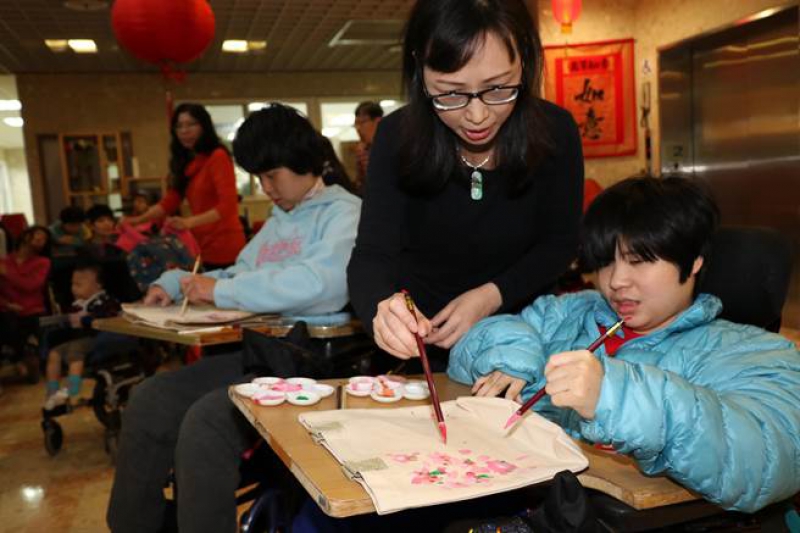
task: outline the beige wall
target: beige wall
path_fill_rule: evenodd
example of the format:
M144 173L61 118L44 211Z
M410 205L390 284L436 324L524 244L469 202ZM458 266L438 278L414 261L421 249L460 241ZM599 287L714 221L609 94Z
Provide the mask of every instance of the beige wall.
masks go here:
M34 217L33 208L31 200L30 181L26 165L26 161L25 150L21 148L6 148L0 150L0 162L4 162L11 186L11 204L14 208L14 211L20 211L25 214L29 224L34 223Z
M134 153L139 163L139 174L144 177L165 175L167 169L169 135L166 119L165 86L160 76L155 74L84 75L80 74L19 74L17 80L19 97L22 102L28 167L30 171L34 208L38 219L43 220L46 212L36 137L40 134L98 132L119 130L132 132ZM400 93L399 72L380 72L248 74L227 74L223 75L191 74L184 83L170 86L175 100L229 101L283 99L333 98L351 96L375 96L396 95Z
M637 125L641 114L641 88L643 83L649 81L651 86L651 105L650 122L652 138L653 168L659 170L658 106L658 49L699 34L735 23L743 18L765 9L788 4L779 0L594 0L583 2L583 11L579 19L573 26L573 33L565 36L560 33L560 27L552 15L550 0L540 0L540 31L544 45L575 44L596 41L629 38L635 38L635 81L637 101ZM586 176L596 179L606 186L645 169L644 131L640 128L637 134L638 144L637 154L633 156L586 160ZM642 71L646 60L651 71L648 75Z

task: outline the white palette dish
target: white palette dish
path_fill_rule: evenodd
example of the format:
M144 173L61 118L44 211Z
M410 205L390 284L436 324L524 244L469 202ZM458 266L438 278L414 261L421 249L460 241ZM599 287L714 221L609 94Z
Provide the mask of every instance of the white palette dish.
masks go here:
M420 381L410 381L405 384L403 395L406 399L413 400L422 400L427 399L430 395L429 387L426 382Z
M400 388L396 388L390 389L393 395L389 396L382 395L379 391L373 389L369 396L374 400L381 403L393 403L398 401L403 398L403 391L402 386Z
M270 390L263 390L263 392L259 393L252 397L252 400L259 405L266 406L274 406L282 404L286 400L287 396L286 393Z
M262 387L257 384L251 383L245 383L234 386L234 391L239 395L247 398L251 398L260 392L264 390Z
M317 394L322 398L330 397L335 391L335 387L325 384L320 383L316 383L310 387L310 392L313 392Z
M320 395L314 392L307 391L303 390L298 392L290 392L286 394L286 398L289 403L300 406L306 406L313 405L319 402L321 399Z
M314 379L305 377L295 377L289 378L285 382L296 385L300 385L304 390L313 390L313 386L318 382Z
M373 386L373 382L366 382L363 381L359 382L351 382L346 385L344 389L348 394L359 397L365 397L370 395L372 391Z
M277 384L282 383L285 381L283 378L275 377L258 377L253 380L252 383L257 385L270 387Z

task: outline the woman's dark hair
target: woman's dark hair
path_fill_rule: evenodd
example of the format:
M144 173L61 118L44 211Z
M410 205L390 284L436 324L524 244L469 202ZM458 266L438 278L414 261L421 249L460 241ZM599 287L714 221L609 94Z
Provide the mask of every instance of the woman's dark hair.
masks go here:
M400 141L401 181L409 191L424 193L439 190L454 176L468 176L467 168L460 165L457 155L458 144L457 137L438 117L425 93L421 71L426 66L438 72L455 72L464 67L485 41L487 34L496 34L505 45L511 58L519 60L522 66L522 87L511 114L498 133L495 153L496 167L516 177L509 192L518 192L528 186L539 163L551 146L541 105L540 90L543 61L542 45L529 12L522 0L417 0L405 29L403 57L403 78L408 100Z
M321 137L308 120L293 108L272 102L270 106L254 112L244 121L237 131L233 144L234 157L238 165L248 172L257 175L281 167L288 168L297 174L311 173L320 177L323 173L325 158Z
M337 156L330 140L322 134L319 134L321 143L324 161L322 177L325 185L339 185L349 192L355 193L352 181L347 171Z
M179 192L182 197L185 193L189 179L185 172L186 167L194 157L195 153L209 154L219 147L224 148L216 132L210 115L203 105L192 103L183 103L176 108L172 116L170 128L171 139L170 150L171 157L170 162L171 186ZM179 118L182 113L187 113L200 124L203 132L192 149L187 149L179 141L176 132L176 126Z
M48 228L44 226L35 225L27 228L21 233L17 242L16 249L18 250L23 244L27 245L33 237L36 232L41 232L45 234L47 238L47 242L39 255L50 258L51 254L52 237Z
M673 177L661 179L645 176L629 178L613 185L598 195L588 209L584 219L580 263L584 271L595 271L612 263L617 249L624 244L626 251L647 262L653 262L662 259L676 265L679 269L681 284L689 278L694 261L701 256L708 259L711 240L719 220L719 210L707 189L696 180Z

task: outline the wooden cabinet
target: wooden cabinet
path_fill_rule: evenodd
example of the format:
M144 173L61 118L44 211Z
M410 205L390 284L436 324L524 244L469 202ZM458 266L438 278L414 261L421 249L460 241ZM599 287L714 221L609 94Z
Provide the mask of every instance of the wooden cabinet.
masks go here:
M63 134L58 135L63 183L64 203L68 205L75 205L86 208L96 203L119 205L123 196L127 194L127 182L133 174L133 148L130 134L126 132L111 132L107 133L85 133Z

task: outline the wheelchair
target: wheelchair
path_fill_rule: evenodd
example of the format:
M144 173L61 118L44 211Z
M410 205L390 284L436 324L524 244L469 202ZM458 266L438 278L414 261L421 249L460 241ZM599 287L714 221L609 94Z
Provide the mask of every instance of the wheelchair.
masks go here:
M110 342L110 346L99 346L87 358L86 378L95 381L91 398L78 400L75 404L68 402L50 410L42 409L42 419L40 424L43 432L45 449L50 456L56 456L61 450L64 444L64 432L56 418L72 413L76 408L89 407L104 428L104 447L113 465L115 461L121 424L121 414L128 400L132 387L154 373L161 361L163 355L155 344L135 342L124 336L117 335ZM113 354L105 357L97 363L92 363L92 357L96 352L111 349Z

